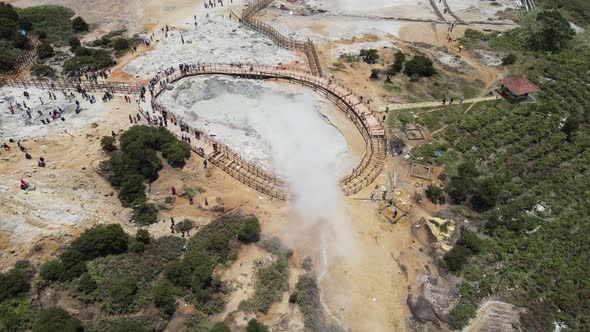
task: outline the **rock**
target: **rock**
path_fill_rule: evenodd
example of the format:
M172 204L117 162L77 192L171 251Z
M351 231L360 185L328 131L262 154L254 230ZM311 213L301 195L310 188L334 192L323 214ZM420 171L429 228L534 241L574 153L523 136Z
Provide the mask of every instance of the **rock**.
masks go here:
M86 167L84 166L81 167L82 170L86 170Z

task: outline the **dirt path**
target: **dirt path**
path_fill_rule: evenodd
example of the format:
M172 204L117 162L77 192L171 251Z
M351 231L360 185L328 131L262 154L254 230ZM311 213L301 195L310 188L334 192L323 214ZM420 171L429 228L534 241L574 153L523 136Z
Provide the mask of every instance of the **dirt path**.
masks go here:
M390 110L398 110L409 109L422 108L435 107L439 106L443 107L446 105L442 105L441 101L434 101L432 102L411 103L401 104L390 104L386 106ZM495 95L490 97L482 97L467 99L464 100L463 104L474 104L479 102L486 101L494 100L496 99ZM446 106L454 105L452 104L447 104ZM384 111L385 107L381 110Z
M470 325L465 328L462 332L476 332L499 331L518 331L520 309L508 303L497 301L487 301L481 305L481 306L478 310L476 318L472 321Z

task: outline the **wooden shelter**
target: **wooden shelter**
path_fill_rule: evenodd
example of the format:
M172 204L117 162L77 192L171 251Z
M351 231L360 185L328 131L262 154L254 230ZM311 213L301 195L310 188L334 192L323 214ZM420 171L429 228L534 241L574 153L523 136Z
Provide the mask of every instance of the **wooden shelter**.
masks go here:
M527 99L530 93L537 93L541 90L537 86L530 82L526 76L520 76L518 77L512 77L506 78L500 81L501 87L499 93L506 98L513 101L521 101Z

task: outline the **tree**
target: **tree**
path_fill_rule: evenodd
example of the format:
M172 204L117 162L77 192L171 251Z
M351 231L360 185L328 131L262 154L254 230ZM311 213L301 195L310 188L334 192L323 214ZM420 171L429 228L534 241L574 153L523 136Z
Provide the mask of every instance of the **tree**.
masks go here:
M62 280L65 273L63 265L60 260L52 260L43 264L40 269L40 276L44 279L48 281L57 281Z
M9 40L12 39L18 26L16 22L5 18L0 18L0 38Z
M241 242L245 243L249 243L256 242L260 239L260 224L257 218L247 218L243 223L238 233L238 238Z
M400 51L398 51L394 56L395 61L394 62L388 69L387 71L387 75L395 75L400 72L402 71L404 62L405 62L405 54Z
M247 327L246 328L246 332L268 332L269 330L267 326L259 322L255 319L251 319L248 323Z
M107 225L96 225L85 231L76 239L72 242L70 247L80 252L85 260L88 260L112 254L119 254L127 251L128 243L128 236L119 224L109 224Z
M192 220L186 219L185 219L179 223L177 227L179 231L180 231L183 233L185 232L190 236L189 232L194 228L194 224Z
M411 60L406 63L405 67L404 72L407 76L411 76L416 75L422 77L429 77L433 75L435 71L432 60L424 56L418 55Z
M0 19L5 19L10 21L17 22L19 18L18 14L16 10L11 4L3 2L0 2Z
M80 320L72 316L64 310L57 307L55 307L42 311L37 319L34 323L32 328L32 332L83 332L84 330Z
M476 211L484 211L489 209L495 206L496 204L499 193L499 188L496 183L492 178L487 178L477 182L478 183L473 190L473 193L471 199L471 203L473 207Z
M116 141L114 137L110 136L103 136L101 139L101 146L104 151L109 152L115 151L117 149L115 145Z
M118 38L113 41L113 48L117 51L125 51L129 49L130 48L130 44L128 40L124 38Z
M21 17L18 22L19 28L19 29L29 32L33 30L33 24L30 19L25 17Z
M18 57L17 53L12 50L4 48L0 48L0 71L9 71L15 68L18 62Z
M89 273L83 273L78 282L78 284L77 291L87 295L93 293L97 288L98 287L96 282Z
M76 37L71 37L68 42L71 49L73 50L81 46L81 44L80 40Z
M170 166L177 168L181 168L185 166L185 161L190 158L191 153L190 146L187 142L183 141L175 141L167 144L163 147L162 152L163 157L166 158Z
M448 269L453 272L456 272L461 270L463 266L467 261L468 257L473 253L467 248L463 246L456 245L444 256L444 260Z
M532 34L529 40L529 47L534 50L555 52L563 49L568 46L570 42L575 36L575 32L571 27L567 19L563 17L561 13L557 11L542 11L537 14L536 19L538 26L537 31Z
M145 188L144 179L141 175L133 173L127 173L123 179L120 186L118 195L120 200L124 205L128 206L132 204L138 204L138 200L145 200Z
M42 43L38 46L37 50L37 54L39 58L44 59L54 56L54 50L52 46L48 43Z
M123 320L119 320L112 328L109 332L147 332L152 331L145 327L145 325L141 322L136 320L124 319Z
M176 299L175 301L176 294L176 290L173 284L167 279L163 278L158 282L154 288L154 299L155 305L163 311L166 315L171 316L173 315L176 309Z
M369 63L367 64L372 64L376 63L379 58L378 50L374 49L370 49L366 50L367 49L362 49L361 48L360 55L364 62Z
M72 20L72 28L74 32L81 32L88 31L89 29L89 27L82 17L78 16Z
M141 228L142 229L138 229L136 233L136 239L137 241L145 244L149 244L151 239L149 232L147 229Z
M62 280L70 280L74 278L78 277L87 271L85 263L83 259L83 255L78 251L73 249L68 249L60 255L60 260L62 264L63 269Z
M157 207L153 204L149 203L142 203L133 208L132 219L137 225L142 226L147 226L153 224L157 222L158 211Z
M571 142L574 136L574 135L578 130L580 128L581 122L580 116L576 114L570 114L567 118L562 128L562 131L567 135L567 139L570 143Z
M231 332L230 328L223 322L218 322L213 325L213 327L208 331L211 332Z
M370 78L373 79L378 79L378 78L380 71L379 69L373 68L372 70L371 68L371 73Z
M19 269L14 268L5 273L0 273L0 302L4 301L26 292L30 289L30 284L28 276L26 271Z
M511 53L509 53L509 54L502 58L502 65L507 66L507 65L511 65L515 63L517 58L515 54Z
M108 290L110 302L110 311L116 313L121 313L130 308L134 301L134 298L138 291L138 282L137 278L133 277L126 278L113 280Z
M12 41L13 43L13 47L19 49L23 50L27 50L31 48L30 42L29 42L28 38L20 33L16 32L18 33L14 33L14 36Z
M432 203L437 204L443 204L445 200L444 201L444 196L443 191L440 187L432 185L428 185L425 191L426 198L427 197Z
M43 64L36 64L31 67L31 74L38 77L51 77L55 76L55 70L50 66Z

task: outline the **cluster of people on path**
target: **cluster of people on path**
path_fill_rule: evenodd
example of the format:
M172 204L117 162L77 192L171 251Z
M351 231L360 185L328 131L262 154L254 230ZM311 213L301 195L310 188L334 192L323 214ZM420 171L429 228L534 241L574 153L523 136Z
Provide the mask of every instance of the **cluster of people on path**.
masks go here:
M222 8L223 6L223 0L205 0L203 3L205 9L214 8L219 4ZM230 3L233 3L233 0L230 0Z
M110 69L102 70L98 70L91 68L86 68L86 70L83 75L79 78L79 83L81 83L81 77L83 77L88 81L95 82L93 83L98 83L98 79L99 77L106 80L109 76L111 73Z
M452 97L448 99L448 104L454 104L452 103L456 100L454 99L456 98ZM446 105L447 103L447 99L445 96L442 101L442 105ZM464 96L461 96L459 102L460 104L464 102Z

